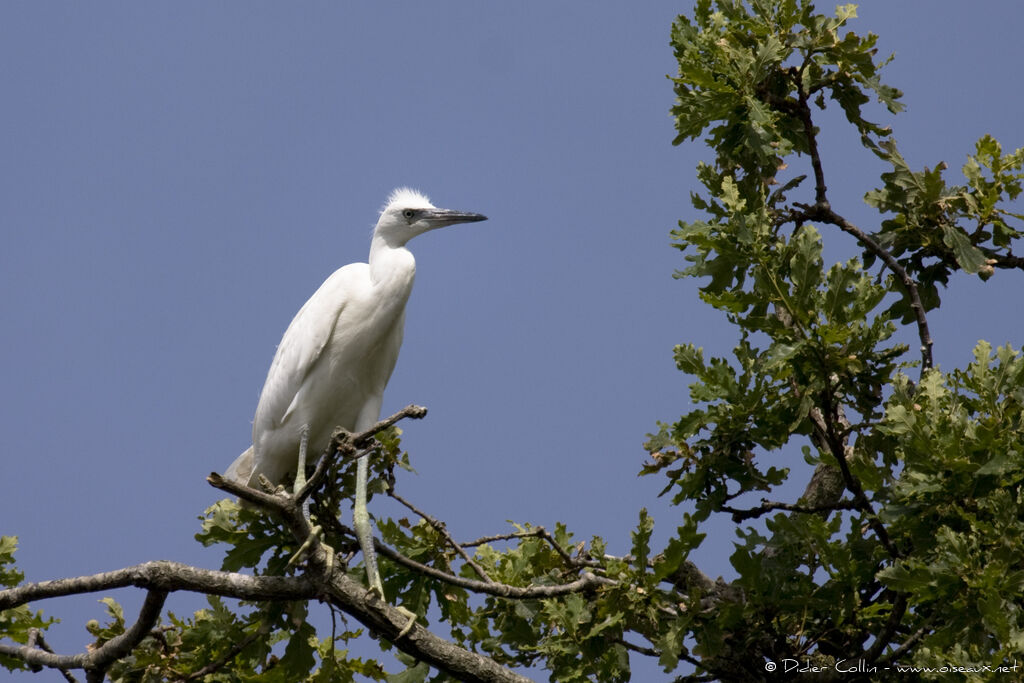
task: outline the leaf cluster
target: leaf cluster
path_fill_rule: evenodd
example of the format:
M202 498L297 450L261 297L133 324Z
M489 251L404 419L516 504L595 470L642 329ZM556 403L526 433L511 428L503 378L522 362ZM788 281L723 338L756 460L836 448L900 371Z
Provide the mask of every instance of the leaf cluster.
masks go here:
M878 239L920 283L925 309L932 309L940 304L938 285L947 286L952 273L959 270L988 280L998 268L1023 268L1024 260L1012 254L1013 241L1020 237L1024 215L1010 210L1007 206L1020 197L1024 175L1024 148L1005 155L998 141L986 134L976 144L974 154L969 155L962 169L967 185L951 185L945 177L946 163L940 161L933 169L913 170L891 140L868 147L893 168L881 176L883 186L866 193L866 202L888 217L881 221ZM908 322L912 314L902 300L893 308ZM869 267L875 260L874 254L866 253L865 262Z
M679 71L673 82L677 99L672 111L678 132L674 145L705 134L707 143L715 152L717 168L739 175L745 193L774 180L778 172L785 168L781 158L795 152L807 154L812 151L806 132L806 103L811 100L824 109L827 99L839 104L850 122L868 139L885 138L890 131L864 118L864 107L873 96L893 113L902 110L901 91L881 83L878 72L882 64L876 63L877 36L841 32L856 14L855 5L840 5L835 16L820 15L808 0L755 0L751 2L698 0L692 17L679 16L672 26L672 42Z
M758 523L737 527L738 543L731 559L737 578L715 591L703 591L704 611L684 612L680 652L697 660L694 679L765 680L763 661L790 658L829 668L839 659L931 665L997 666L1021 651L1020 525L1024 523L1021 353L1007 346L994 352L982 341L968 367L947 374L931 368L926 312L940 305L936 284L945 285L956 268L988 278L996 268L1021 268L1012 251L1021 218L1006 207L1019 196L1023 151L1005 154L995 140L985 135L963 168L966 186L948 185L943 166L914 172L899 154L891 130L864 118L872 98L895 114L901 109L900 92L880 82L875 36L843 33L856 8L840 5L833 16L819 15L810 1L705 1L674 24L677 143L703 136L716 156L697 170L704 192L691 197L700 218L681 222L671 236L689 264L676 276L701 279L700 296L736 326L739 340L730 357L706 357L704 350L685 342L674 349L677 368L695 378L689 392L695 408L650 437L644 473L665 476L672 503L689 507L687 534L674 541L688 555L699 548L702 526L715 512ZM862 230L838 214L829 201L826 168L818 151L814 109L838 105L869 151L891 163L880 188L866 193L866 201L887 216L874 232ZM836 227L860 241L862 257L826 266L823 259L824 226ZM904 373L916 364L892 338L901 323L916 324L925 354L917 383ZM768 500L795 473L807 478L803 496L789 502ZM873 278L866 270L881 261L890 274ZM790 458L799 446L806 465Z
M44 617L42 611L34 611L27 605L0 610L0 639L7 639L23 645L28 644L33 630L44 631L58 620ZM24 574L15 567L14 554L17 549L17 536L0 536L0 588L14 588L24 580ZM25 663L16 658L0 654L0 665L10 671L30 669Z
M954 649L965 664L995 666L1024 651L1024 568L1021 564L1021 540L1024 536L1024 356L1007 344L993 351L988 342L979 342L968 368L947 374L931 371L914 391L905 379L896 383L883 423L878 426L875 446L904 468L880 494L880 516L892 528L896 542L913 551L878 572L878 577L888 588L906 593L914 606L913 624L931 626L916 660L930 666Z

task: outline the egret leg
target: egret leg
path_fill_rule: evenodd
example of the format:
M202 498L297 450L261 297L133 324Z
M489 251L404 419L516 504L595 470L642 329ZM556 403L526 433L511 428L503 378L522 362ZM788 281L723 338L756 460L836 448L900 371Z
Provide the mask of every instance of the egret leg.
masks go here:
M293 495L297 495L306 483L306 467L309 433L310 429L308 424L303 424L300 430L300 439L297 469L294 480L293 489ZM308 497L303 503L303 514L308 520L310 517L310 505Z
M384 594L377 564L367 506L368 464L368 458L364 456L359 458L357 463L356 486L353 514L353 522L357 536L363 555L369 588L377 593L378 597L384 599Z
M309 433L309 424L304 424L300 429L300 440L297 467L293 488L293 496L299 493L306 483L306 467ZM323 528L318 524L313 524L309 536L290 559L288 565L290 566L298 562L304 554L313 545L316 540L323 540ZM333 570L334 550L330 545L322 543L327 555L326 569L329 575ZM302 510L305 518L310 521L310 505L309 498L303 501Z
M353 516L353 521L358 540L363 554L369 588L374 593L383 600L384 595L373 543L372 529L370 525L367 507L368 458L364 456L359 458L357 465L356 487ZM396 604L395 608L408 618L408 622L402 628L396 638L401 638L411 630L417 619L417 615L406 608Z

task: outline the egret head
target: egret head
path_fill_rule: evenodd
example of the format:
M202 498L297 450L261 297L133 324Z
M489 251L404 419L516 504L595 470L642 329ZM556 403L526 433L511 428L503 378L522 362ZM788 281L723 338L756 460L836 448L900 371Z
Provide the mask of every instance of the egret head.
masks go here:
M382 237L393 246L402 246L410 239L427 231L459 223L474 222L486 220L486 216L476 213L437 208L420 192L407 188L399 188L392 192L382 210L374 232L375 237Z

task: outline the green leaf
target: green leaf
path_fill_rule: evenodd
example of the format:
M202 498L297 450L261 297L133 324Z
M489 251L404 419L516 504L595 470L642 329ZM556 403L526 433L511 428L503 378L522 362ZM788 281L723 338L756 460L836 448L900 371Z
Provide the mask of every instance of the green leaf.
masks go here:
M637 571L643 573L647 571L648 565L648 559L650 552L650 539L653 531L654 521L649 515L645 507L640 509L640 520L636 530L631 533L633 542L632 553Z
M689 374L700 375L704 372L703 350L691 344L683 344L675 347L674 353L676 365L678 369Z
M952 249L959 265L968 273L978 273L986 264L986 257L983 252L974 246L966 234L960 229L954 226L942 225L944 243Z

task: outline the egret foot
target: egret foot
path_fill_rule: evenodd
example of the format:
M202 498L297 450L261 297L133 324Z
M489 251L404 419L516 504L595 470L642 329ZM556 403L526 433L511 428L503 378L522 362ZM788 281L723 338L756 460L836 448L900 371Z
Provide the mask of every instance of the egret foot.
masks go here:
M315 542L323 539L323 530L321 526L317 525L312 525L310 534L289 560L286 566L290 567L299 563L305 554L313 547Z
M405 617L409 619L394 639L397 640L409 633L419 617L415 613L400 605L391 605ZM367 590L367 594L373 594L383 602L387 602L384 596L380 583L370 586Z
M401 630L395 639L397 640L405 636L407 633L411 631L418 618L416 614L404 607L396 605L395 608L409 619L405 626Z
M324 537L323 527L319 525L313 525L309 536L292 556L289 560L286 566L290 567L299 563L304 555L312 548L315 542L319 540L326 554L326 574L329 575L333 573L334 566L335 552L332 546L323 541Z

